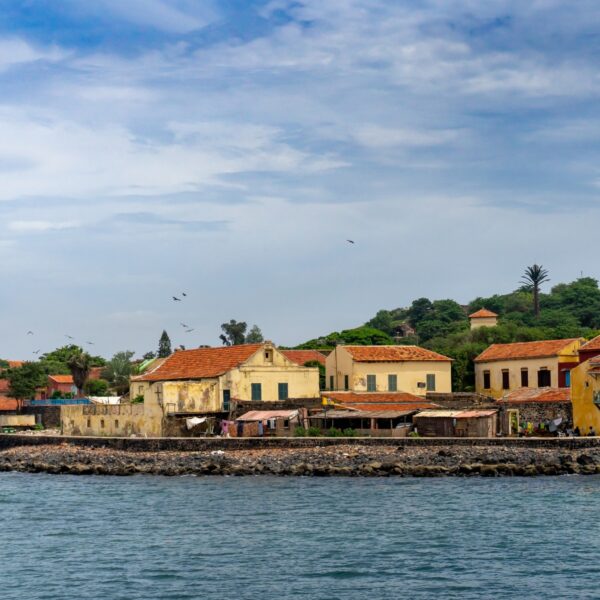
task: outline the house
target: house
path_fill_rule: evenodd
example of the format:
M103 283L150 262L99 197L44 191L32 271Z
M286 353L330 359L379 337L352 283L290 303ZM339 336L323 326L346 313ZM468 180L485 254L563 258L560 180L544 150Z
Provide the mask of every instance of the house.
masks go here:
M521 388L510 392L496 401L501 408L501 430L506 435L514 435L523 430L529 430L536 433L552 432L558 429L571 429L573 422L573 414L570 388Z
M419 395L423 395L428 391L450 392L452 388L451 381L451 359L435 352L412 345L382 346L361 346L339 345L326 357L326 378L327 386L330 391L383 392L392 392L401 391Z
M524 387L570 387L570 372L578 363L578 351L583 338L566 339L511 343L507 344L493 344L475 358L475 381L476 391L499 399L509 392Z
M131 378L130 398L143 397L143 403L113 407L97 406L64 408L63 431L68 434L91 435L128 435L135 434L159 436L176 431L172 424L176 419L183 420L195 415L207 415L228 416L233 401L267 402L319 397L319 368L301 366L287 358L270 342L265 343L176 351L156 367L148 369L145 373Z
M498 410L485 409L483 410L429 410L421 412L413 417L414 426L419 435L426 437L460 437L487 438L496 436Z
M582 363L596 357L596 356L600 355L600 335L587 342L582 345L579 349L579 362Z
M293 437L295 428L302 425L304 421L302 411L297 409L296 410L250 411L238 417L235 421L228 424L226 434L230 437L264 437L268 436Z
M0 379L0 411L15 411L19 406L18 400L10 396L10 382L6 379ZM7 360L8 368L17 368L23 365L23 361ZM0 368L0 371L5 370Z
M469 315L470 325L471 330L477 329L483 327L493 327L497 326L498 322L498 315L491 311L483 308Z
M571 371L571 397L573 413L573 425L584 435L590 434L590 427L594 433L600 432L600 354L585 361Z
M405 437L412 427L412 417L420 410L438 408L436 404L425 401L422 397L403 392L387 392L383 393L371 392L323 392L323 410L309 415L310 424L325 430L331 427L339 429L354 429L359 435L374 437Z
M325 354L316 350L279 350L285 357L299 365L303 366L309 363L317 362L325 368L326 358Z
M47 381L46 389L40 392L40 399L45 399L54 397L60 395L61 398L67 395L77 396L77 389L74 383L72 375L49 375Z

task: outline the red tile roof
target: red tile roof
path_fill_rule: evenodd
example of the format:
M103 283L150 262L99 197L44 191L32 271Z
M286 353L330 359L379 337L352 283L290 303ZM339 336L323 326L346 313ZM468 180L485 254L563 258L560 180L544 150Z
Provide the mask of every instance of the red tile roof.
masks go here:
M346 404L348 408L357 409L363 411L367 411L404 410L410 411L411 410L421 410L434 409L439 407L439 405L422 401L421 402L409 403L382 403L384 404L373 403L359 404L361 403L351 404Z
M9 368L16 368L21 367L24 363L24 361L16 360L8 360L5 362L8 362L9 366Z
M574 338L570 339L548 340L543 341L523 342L504 344L493 344L476 357L474 362L486 362L491 361L550 357L557 356L562 350L580 338Z
M18 403L16 399L0 396L0 411L13 411L17 409Z
M416 361L425 361L450 362L452 359L432 351L417 346L405 345L399 345L395 346L342 346L357 362L393 362Z
M264 345L262 344L247 344L226 347L206 348L177 351L167 358L159 367L132 379L136 381L163 381L189 379L198 379L216 377L240 365L247 360Z
M326 360L326 356L317 350L279 350L285 357L301 366L310 361L316 361L325 366Z
M571 392L570 388L556 388L545 387L541 388L523 388L513 391L498 400L498 402L511 404L530 403L542 402L547 403L566 403L571 401Z
M596 350L600 351L600 335L594 338L581 346L580 349L582 351L596 351Z
M74 383L72 375L48 375L49 379L56 383L61 384L72 384Z
M494 318L499 316L495 313L491 311L484 308L481 309L469 315L470 320L471 319L476 318Z
M321 395L336 402L347 404L354 403L378 403L423 402L423 398L406 392L363 392L341 391L324 391Z

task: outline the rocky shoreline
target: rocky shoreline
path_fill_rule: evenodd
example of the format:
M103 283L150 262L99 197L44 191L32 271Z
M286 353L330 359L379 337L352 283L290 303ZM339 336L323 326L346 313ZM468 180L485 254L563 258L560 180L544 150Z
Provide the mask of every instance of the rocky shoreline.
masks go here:
M470 446L415 447L342 445L329 447L184 452L168 451L154 452L122 451L105 448L88 448L65 444L61 445L19 446L0 451L0 471L61 474L126 476L140 474L171 476L194 475L247 476L252 475L377 477L382 476L423 477L458 476L523 476L581 474L600 474L600 447L579 449Z

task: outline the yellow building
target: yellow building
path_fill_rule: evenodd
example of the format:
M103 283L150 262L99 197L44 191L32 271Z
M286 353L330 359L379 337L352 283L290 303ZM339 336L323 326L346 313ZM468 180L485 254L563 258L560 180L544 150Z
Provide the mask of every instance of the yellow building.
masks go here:
M451 359L435 352L415 346L402 345L394 346L353 346L339 345L326 357L326 382L329 390L347 390L355 392L389 392L401 391L424 396L427 391L452 392L451 373Z
M598 435L600 431L600 335L586 344L581 349L580 358L585 361L571 371L571 397L573 409L573 421L574 427L578 427L582 435L590 434L590 428Z
M135 434L161 436L165 428L165 419L170 416L217 415L228 414L232 400L275 401L319 397L319 370L315 367L304 367L287 358L270 342L259 344L252 344L181 351L177 351L157 366L138 376L131 378L130 398L143 397L143 404L132 404L131 414L116 415L120 408L104 407L72 407L80 410L71 410L63 412L63 433L78 435L104 435ZM105 416L112 411L110 419Z
M475 377L476 391L500 399L510 391L525 387L547 387L562 388L570 386L570 372L578 363L578 350L582 342L582 337L571 339L551 340L492 345L475 358Z
M469 315L470 322L470 326L471 330L477 329L483 327L493 327L497 326L498 322L498 315L495 313L484 308L480 309L480 310Z

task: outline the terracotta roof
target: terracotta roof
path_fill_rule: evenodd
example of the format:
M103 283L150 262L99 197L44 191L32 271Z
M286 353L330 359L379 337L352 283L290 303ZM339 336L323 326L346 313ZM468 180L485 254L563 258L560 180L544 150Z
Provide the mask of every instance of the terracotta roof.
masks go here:
M454 418L458 419L465 418L475 418L491 416L499 412L495 409L485 409L483 410L428 410L420 413L414 417L415 419L422 418Z
M600 335L594 338L581 346L580 349L582 351L596 351L596 350L600 351Z
M262 344L240 345L177 351L167 358L159 367L139 376L131 379L135 381L163 381L187 379L198 379L216 377L238 366L247 360L264 345Z
M504 344L493 344L475 358L475 362L482 362L531 358L535 358L552 357L557 355L570 344L579 340L581 338L574 338L570 339L548 340L543 341L523 342Z
M279 350L280 353L290 360L302 366L307 362L312 361L317 361L325 367L326 359L324 354L316 350Z
M491 311L484 308L481 309L469 315L470 320L471 319L476 318L494 318L499 316L495 313Z
M18 403L16 399L12 398L4 397L0 397L0 411L13 411L17 409Z
M358 403L346 404L348 408L355 409L366 412L371 411L400 410L412 411L438 408L440 406L433 403L422 401L421 402L409 403L364 403L366 404Z
M550 403L559 402L565 403L571 401L571 392L570 388L556 388L545 387L541 388L522 388L511 392L498 400L498 402L511 404L524 403L534 403L539 402Z
M98 366L100 367L91 367L89 372L88 379L92 380L96 380L101 378L104 367Z
M403 402L408 403L423 403L423 398L406 392L363 392L341 391L324 391L321 395L336 402L345 404L362 403L399 403Z
M72 384L74 383L72 375L49 375L48 378L56 383L61 384Z
M16 368L21 367L24 363L24 361L16 360L8 360L5 362L8 362L9 366L9 368Z
M342 346L357 362L393 362L416 361L425 361L450 362L451 359L435 352L417 346L407 345L398 345L394 346Z

